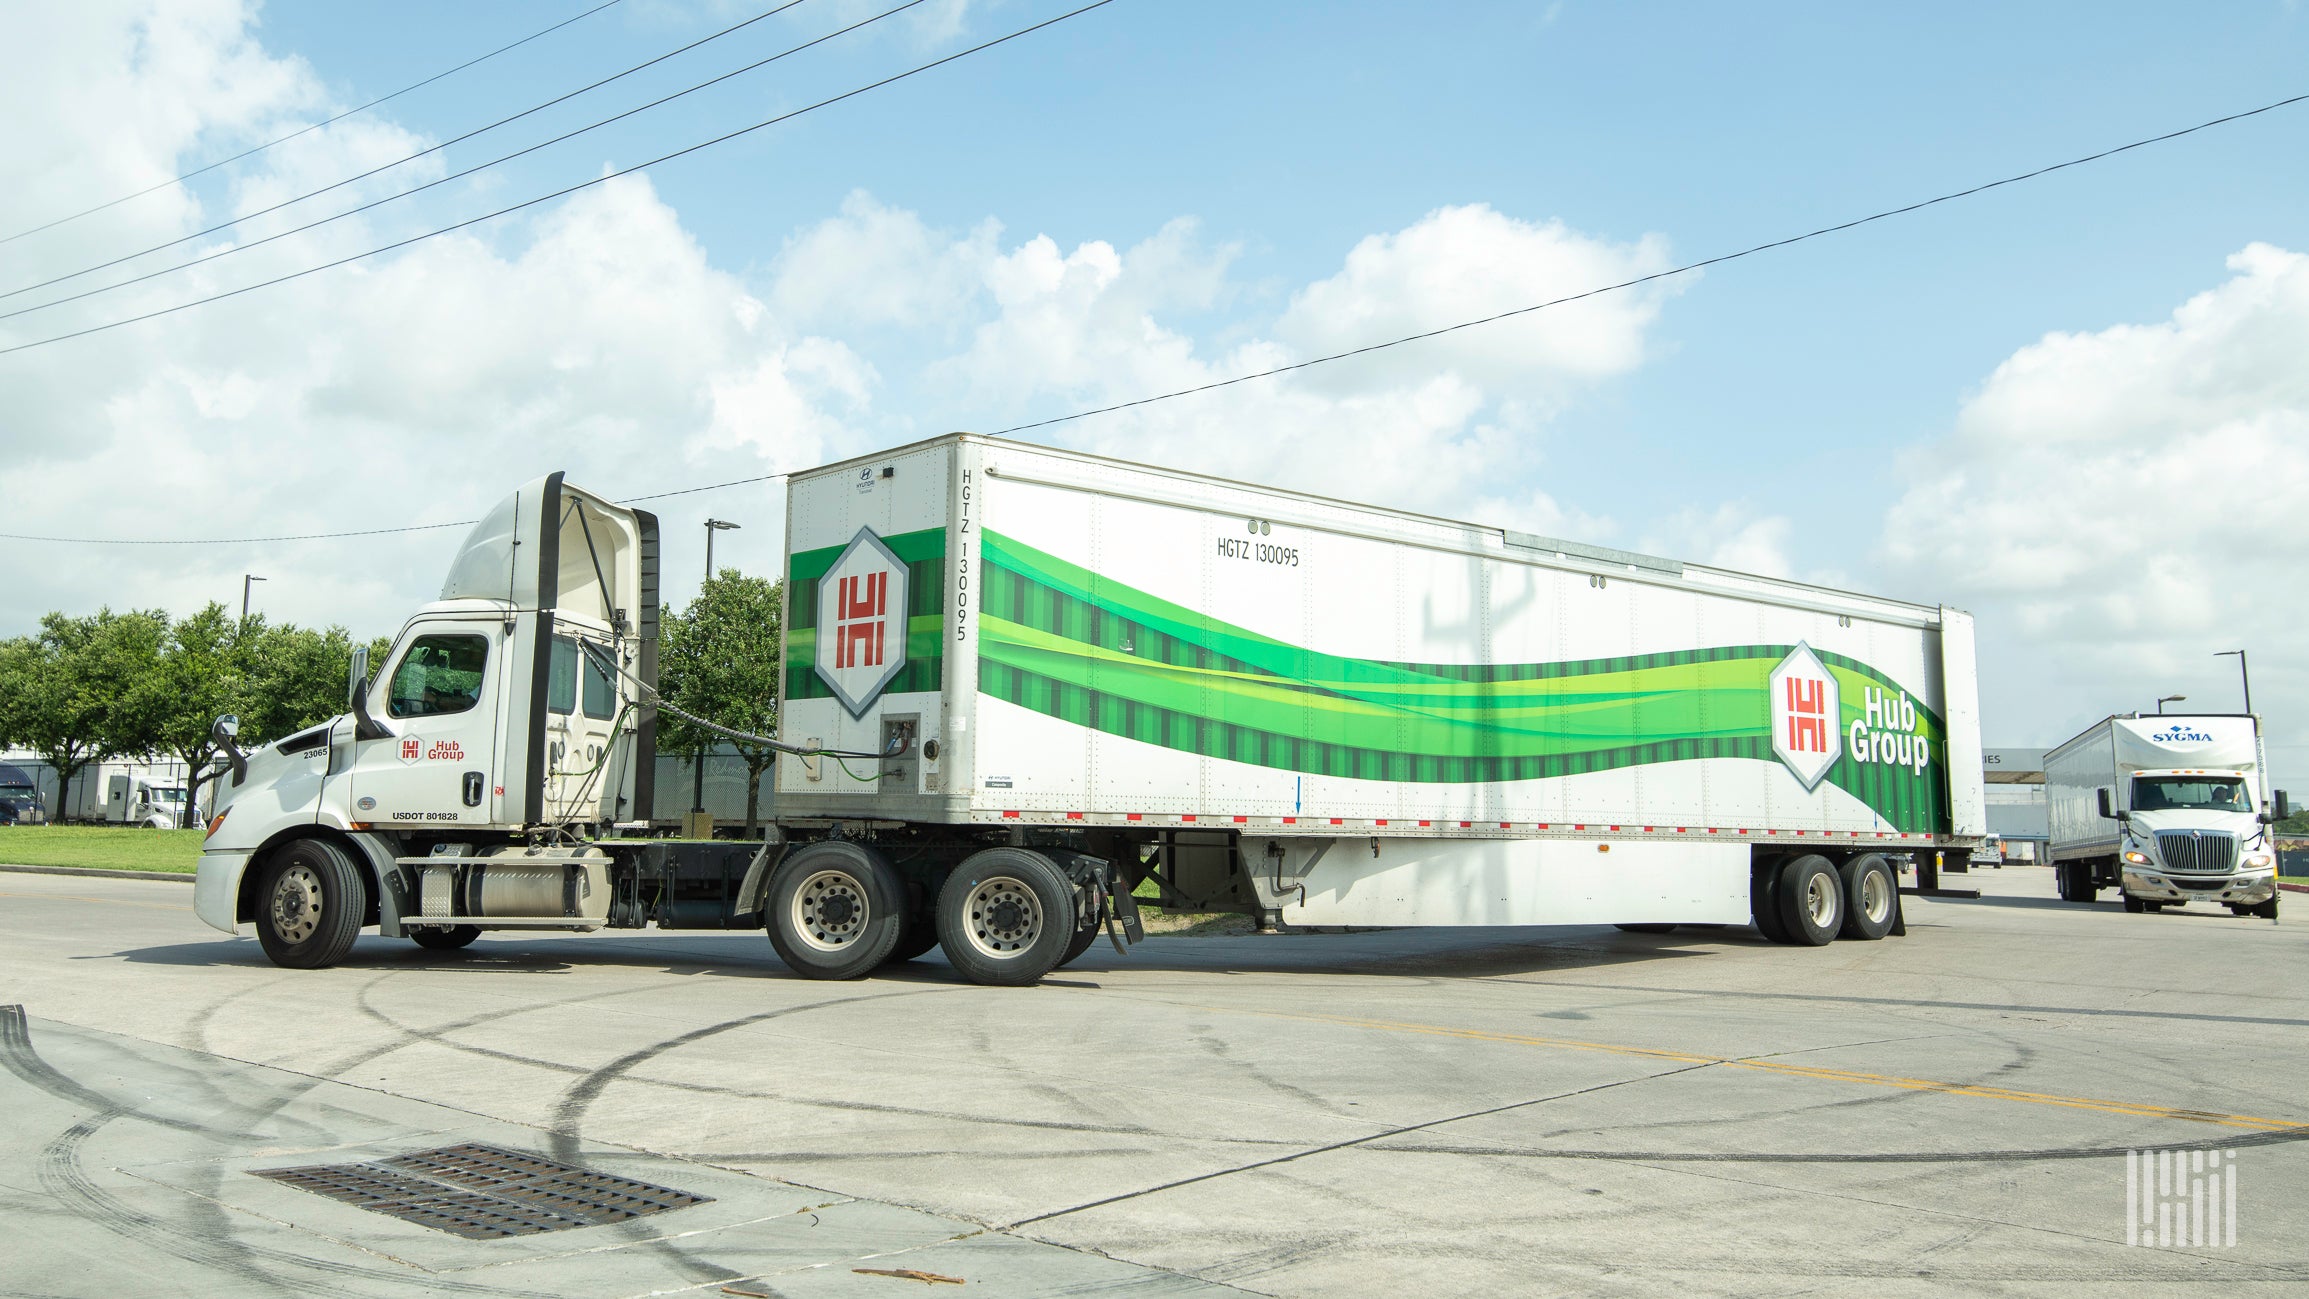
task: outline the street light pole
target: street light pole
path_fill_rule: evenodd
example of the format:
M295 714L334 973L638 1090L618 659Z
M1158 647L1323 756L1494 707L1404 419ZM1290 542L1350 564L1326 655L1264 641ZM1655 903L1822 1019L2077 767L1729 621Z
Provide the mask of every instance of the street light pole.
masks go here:
M254 582L268 580L263 577L254 575L244 574L244 588L240 622L244 627L249 614L251 589Z
M2238 657L2244 696L2244 708L2247 715L2252 713L2249 676L2246 650L2216 652L2216 657L2233 656Z
M2164 705L2169 702L2184 702L2187 696L2175 695L2163 697L2157 700L2156 707L2158 715L2163 715L2165 711Z
M714 536L715 532L722 530L738 530L742 525L710 518L705 521L706 535L706 566L705 577L709 582L714 575L714 570L712 557Z
M693 801L692 814L693 822L705 812L702 799L703 769L707 753L706 744L702 739L693 759ZM714 578L713 553L714 534L718 531L739 529L742 525L709 517L704 523L706 531L706 553L705 580L709 583Z

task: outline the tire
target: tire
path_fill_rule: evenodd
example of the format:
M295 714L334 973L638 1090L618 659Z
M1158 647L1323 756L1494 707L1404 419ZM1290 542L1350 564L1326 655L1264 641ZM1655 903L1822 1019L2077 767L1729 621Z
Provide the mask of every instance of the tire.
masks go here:
M794 973L810 979L843 980L861 978L885 962L900 940L907 894L897 874L876 850L848 841L830 840L810 844L791 854L774 870L765 896L768 934L776 953Z
M2271 897L2247 909L2250 914L2273 921L2279 918L2279 896L2273 893Z
M421 948L436 951L450 951L465 948L477 939L481 931L477 927L469 925L439 926L408 929L408 936Z
M901 918L898 938L890 953L883 961L884 965L908 962L922 956L937 946L939 941L934 917L925 908L909 906Z
M1840 938L1865 941L1880 940L1890 932L1898 913L1898 885L1889 863L1882 855L1870 853L1850 858L1838 867L1843 892L1844 918L1839 933Z
M1612 927L1625 932L1645 934L1664 934L1673 932L1677 926L1671 923L1619 923Z
M1090 949L1101 935L1102 927L1093 919L1090 923L1076 930L1053 970L1062 969L1070 965Z
M270 853L259 881L255 927L265 955L278 967L315 970L337 964L351 949L359 933L367 907L366 881L349 856L332 842L300 838Z
M1845 913L1843 880L1832 863L1822 855L1808 854L1791 859L1782 867L1775 895L1786 942L1796 945L1822 946L1833 940L1841 929Z
M1001 986L1029 986L1057 967L1080 930L1074 888L1047 857L1027 849L1002 847L983 850L964 861L949 877L940 893L936 910L938 933L948 960L972 983Z
M1751 914L1756 927L1767 940L1783 944L1791 941L1782 920L1778 902L1779 880L1783 861L1769 861L1752 869L1751 886Z
M2129 913L2138 914L2145 913L2148 908L2142 899L2128 893L2124 895L2123 900L2124 909Z

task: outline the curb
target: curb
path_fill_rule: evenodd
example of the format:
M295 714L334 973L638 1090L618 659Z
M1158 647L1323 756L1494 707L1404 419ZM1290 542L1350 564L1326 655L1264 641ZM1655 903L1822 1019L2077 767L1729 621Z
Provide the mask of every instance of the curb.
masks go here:
M2299 884L2280 881L2278 886L2281 890L2305 893L2309 893L2309 884Z
M140 880L166 880L174 882L192 883L196 877L191 873L123 870L99 868L9 864L0 864L0 872L42 874Z

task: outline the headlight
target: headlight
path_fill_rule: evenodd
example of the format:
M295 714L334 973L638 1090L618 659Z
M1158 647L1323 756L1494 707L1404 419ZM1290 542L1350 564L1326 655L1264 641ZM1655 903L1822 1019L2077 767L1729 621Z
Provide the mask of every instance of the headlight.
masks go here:
M2267 853L2252 853L2245 856L2243 865L2249 869L2259 869L2266 868L2272 864L2272 856Z
M2123 854L2124 863L2144 866L2152 864L2150 857L2144 853L2133 850L2126 850Z

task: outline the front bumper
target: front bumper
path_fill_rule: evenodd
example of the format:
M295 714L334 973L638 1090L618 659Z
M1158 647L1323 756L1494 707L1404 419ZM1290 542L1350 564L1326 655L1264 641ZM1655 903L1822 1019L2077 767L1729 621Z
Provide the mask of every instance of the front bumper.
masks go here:
M242 878L252 855L247 852L225 851L203 851L195 879L194 908L199 919L215 928L231 934L237 934L237 906Z
M2196 901L2253 906L2267 900L2276 892L2275 871L2269 870L2206 878L2172 875L2146 868L2128 867L2121 873L2124 893L2149 901L2168 902Z

